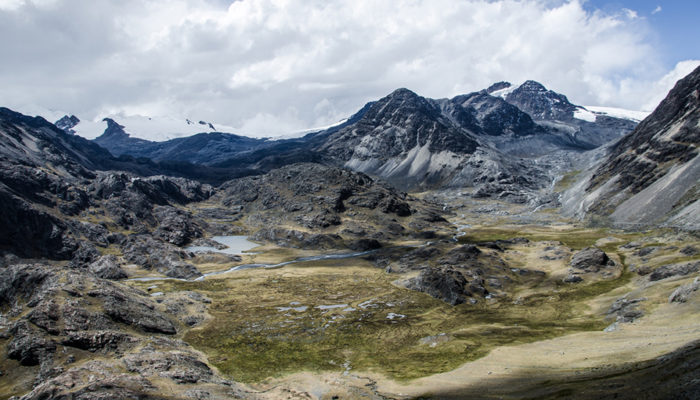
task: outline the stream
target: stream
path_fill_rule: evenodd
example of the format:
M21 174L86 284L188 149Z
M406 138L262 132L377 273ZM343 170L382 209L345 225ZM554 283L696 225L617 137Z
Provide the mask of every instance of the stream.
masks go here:
M356 252L327 254L312 256L301 257L288 261L275 264L255 263L238 265L222 270L205 273L201 276L194 279L189 279L169 277L153 277L131 278L126 280L143 282L154 281L172 280L181 281L200 281L204 280L208 277L246 269L259 268L263 268L272 269L298 263L322 260L344 259L358 257L373 253L380 249L378 249ZM249 241L247 236L215 236L211 239L228 247L223 249L207 246L192 246L185 249L194 252L212 252L237 255L243 254L249 250L260 245L256 243ZM452 239L456 243L460 237L466 234L465 230L472 226L466 225L456 225L457 232ZM397 246L398 247L422 247L432 244L432 242L427 242L421 245Z

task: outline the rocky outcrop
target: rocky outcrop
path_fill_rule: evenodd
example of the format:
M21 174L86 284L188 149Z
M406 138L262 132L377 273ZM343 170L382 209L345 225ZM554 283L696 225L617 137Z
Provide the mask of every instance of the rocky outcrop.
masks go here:
M574 254L569 263L570 267L568 275L562 281L566 283L578 283L584 281L583 276L595 276L604 278L604 279L616 277L622 270L621 266L616 263L603 251L596 247L589 247L579 251Z
M588 247L574 254L569 264L574 269L579 271L596 273L601 270L615 265L614 261L610 259L606 253L596 247Z
M664 265L657 268L651 272L647 278L651 281L657 281L663 279L670 278L668 277L685 276L700 271L700 261L693 261L687 262Z
M695 278L693 282L681 286L675 290L669 297L669 303L683 303L687 302L694 293L700 289L700 282L699 278Z
M100 257L89 265L88 268L89 272L102 279L117 280L128 278L126 272L122 269L118 258L113 255L106 255Z
M475 298L483 298L489 294L484 281L475 270L465 270L457 267L446 266L435 268L424 268L417 277L410 279L405 286L410 289L426 293L433 297L444 301L452 305L456 305L464 303L468 301L474 305L478 300Z
M154 239L151 235L144 234L129 236L123 247L123 256L126 261L136 264L146 269L157 271L167 276L176 278L191 279L201 276L201 274L194 265L190 264L185 261L191 258L192 254L182 249L171 244Z

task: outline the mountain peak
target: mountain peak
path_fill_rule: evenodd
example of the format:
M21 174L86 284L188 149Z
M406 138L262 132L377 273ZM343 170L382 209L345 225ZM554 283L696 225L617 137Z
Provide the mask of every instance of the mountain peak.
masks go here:
M385 97L385 99L411 99L420 97L419 95L412 91L406 88L398 88Z
M512 87L512 83L505 81L502 81L491 84L486 90L486 93L490 94L494 92Z
M511 92L506 95L505 100L529 114L534 120L554 120L567 121L572 119L577 108L576 106L569 102L566 96L547 89L544 85L533 80L528 80Z
M111 139L128 138L131 136L123 130L125 127L121 125L114 120L110 118L104 118L103 121L107 123L107 127L102 135L95 140L99 143L100 139Z
M547 91L546 87L542 84L536 81L532 80L526 80L518 89L522 91L537 92L547 92Z
M65 115L54 123L60 129L70 134L75 134L75 130L73 129L80 121L80 119L74 115Z

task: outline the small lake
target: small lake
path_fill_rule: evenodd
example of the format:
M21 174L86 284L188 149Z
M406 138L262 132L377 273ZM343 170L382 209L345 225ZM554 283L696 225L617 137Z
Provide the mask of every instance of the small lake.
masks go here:
M236 255L240 255L249 250L260 245L248 240L248 236L236 235L238 236L213 236L211 239L228 247L224 249L218 249L214 247L206 246L192 246L185 249L192 252L213 252Z

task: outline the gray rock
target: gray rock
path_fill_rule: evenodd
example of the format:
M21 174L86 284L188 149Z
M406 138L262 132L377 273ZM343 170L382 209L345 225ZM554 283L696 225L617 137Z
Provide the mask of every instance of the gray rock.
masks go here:
M485 296L489 294L488 290L484 286L484 280L469 271L462 271L452 267L428 268L422 270L418 276L408 281L406 286L410 289L420 291L426 293L435 298L440 299L452 305L462 304L466 302L468 297L472 298L476 296ZM465 274L470 275L471 281L467 280Z
M137 339L126 333L115 331L80 331L78 332L69 332L66 338L61 341L61 344L93 352L100 350L109 351L118 349L121 344L128 343L136 343Z
M692 256L697 255L700 251L696 247L690 245L683 247L679 252L687 256Z
M657 281L659 280L677 276L683 276L691 274L700 271L700 261L693 261L689 262L665 265L657 268L649 275L649 281Z
M192 254L180 248L168 243L153 239L150 235L131 235L128 239L123 248L124 259L129 262L136 264L146 269L155 270L167 276L178 278L189 279L195 278L201 276L201 272L196 269L196 267L184 261L192 256Z
M699 278L695 278L693 282L679 287L669 296L669 303L683 303L687 302L692 294L700 288L700 282Z
M628 299L627 296L623 296L614 302L606 313L607 318L610 319L614 318L617 323L630 323L643 316L644 312L639 309L639 303L648 300L645 298Z
M165 397L152 393L156 390L148 380L137 375L127 374L102 361L89 361L82 365L71 368L57 376L40 382L30 393L22 396L20 400L44 400L48 399L65 400L107 400L114 399L147 400L165 399Z
M202 229L199 223L195 222L191 214L179 209L169 206L159 206L154 208L154 213L158 222L158 227L153 233L154 237L177 246L181 246L190 242L194 239L202 236Z
M105 255L90 264L88 267L89 272L100 278L114 280L126 279L127 275L120 265L117 257L113 255Z
M213 373L207 365L198 359L192 354L178 352L178 353L169 352L165 353L161 352L153 352L145 350L139 353L128 355L124 357L123 362L127 370L131 372L136 372L143 376L156 376L170 379L179 384L189 384L201 382L211 382L214 377Z
M88 291L88 296L102 300L104 313L112 320L134 326L146 332L151 332L169 334L176 334L176 329L171 320L155 309L148 296L144 294L140 294L134 290L126 290L123 288L118 288L105 281L105 284L97 288Z
M564 283L578 283L583 281L583 278L578 275L572 274L568 274L563 280Z
M598 272L602 269L610 267L616 264L609 258L605 252L595 247L588 247L574 254L570 262L570 266L575 269L587 272Z
M31 327L27 321L20 320L12 329L11 333L13 336L7 347L7 356L11 359L19 361L21 365L29 366L38 365L47 359L49 359L56 350L56 343L39 331Z

